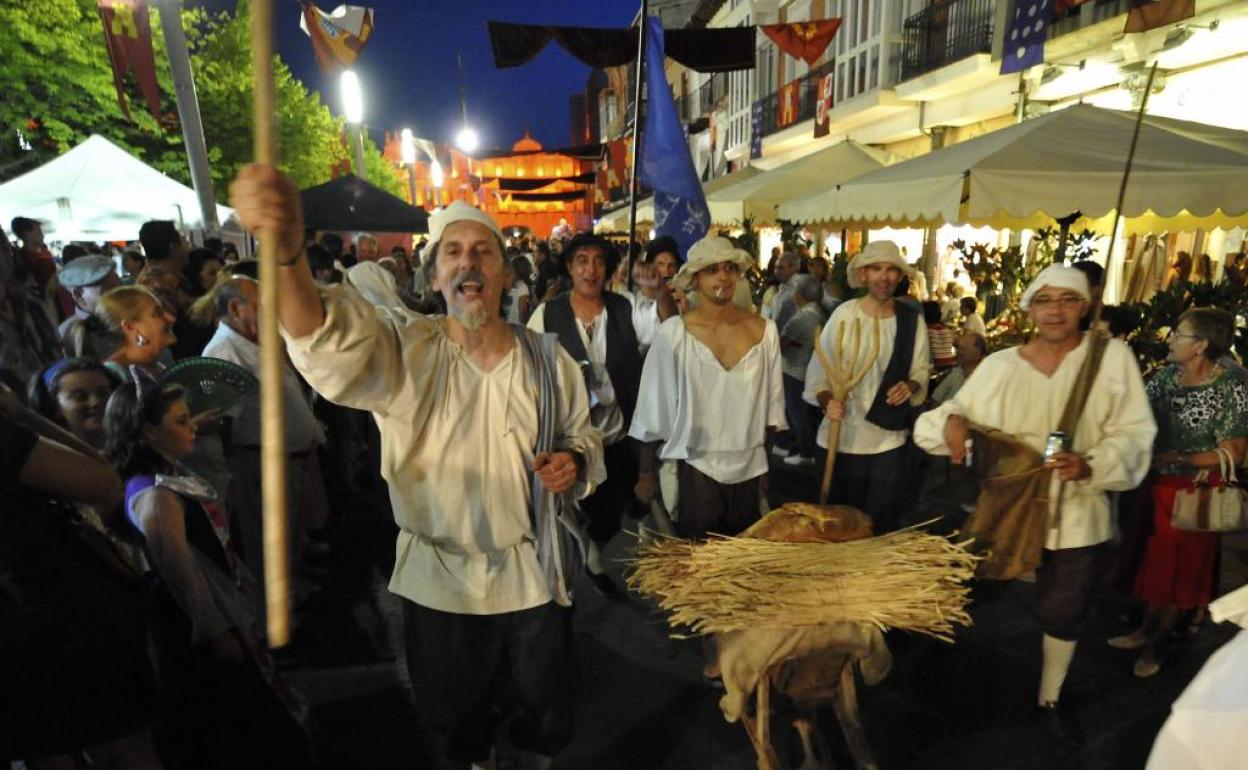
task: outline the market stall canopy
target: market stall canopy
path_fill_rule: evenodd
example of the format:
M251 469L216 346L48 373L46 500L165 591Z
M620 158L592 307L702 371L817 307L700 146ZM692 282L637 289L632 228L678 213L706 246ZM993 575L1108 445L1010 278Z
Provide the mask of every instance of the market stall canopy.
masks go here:
M300 191L306 227L310 229L410 233L428 233L428 213L354 175L349 175Z
M884 167L888 156L881 151L852 141L845 141L767 170L752 166L704 185L715 223L726 223L720 217L726 210L731 214L728 219L739 221L746 217L753 217L756 221L770 223L784 217L779 214L779 207L788 202L802 199L833 188L838 184Z
M169 219L186 228L201 229L203 225L199 202L194 190L152 168L102 136L94 134L71 150L29 172L0 185L0 210L5 217L24 216L45 222L48 236L55 240L136 240L142 223L155 219ZM224 225L233 214L233 209L217 205L217 220Z
M630 212L628 204L605 213L600 217L594 231L600 233L613 232L627 232L629 226ZM639 200L637 208L637 217L636 222L638 226L653 224L654 215L653 196Z
M820 195L780 205L780 217L804 223L825 222L840 225L916 227L951 223L1017 228L1051 225L1054 219L1079 211L1089 220L1107 217L1114 208L1134 128L1136 114L1082 105L1075 105L856 178ZM1174 119L1145 116L1122 212L1129 232L1224 227L1248 224L1248 133Z

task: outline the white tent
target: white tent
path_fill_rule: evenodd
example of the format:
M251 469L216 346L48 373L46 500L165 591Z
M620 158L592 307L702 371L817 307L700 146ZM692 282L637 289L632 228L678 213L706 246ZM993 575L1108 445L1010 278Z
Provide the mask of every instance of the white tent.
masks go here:
M874 226L925 226L952 223L1018 228L1052 225L1053 219L1078 211L1089 219L1105 217L1114 208L1135 122L1135 114L1077 104L853 179L830 191L779 207L782 217L802 222L825 222ZM1172 119L1145 116L1123 209L1128 231L1208 229L1248 224L1248 133Z
M0 213L5 221L14 216L24 216L44 221L49 238L57 240L135 240L142 222L155 219L170 219L184 229L202 229L202 218L197 196L192 189L162 174L99 135L94 135L64 154L25 174L0 185ZM232 209L217 205L218 221L223 224L233 213Z
M721 222L722 212L727 211L729 220L740 220L747 216L754 217L758 222L773 223L778 219L779 207L790 201L798 200L833 188L838 184L876 170L885 165L887 156L881 151L849 140L766 170L751 166L721 179L732 182L710 189L719 179L705 185L707 201L716 222Z

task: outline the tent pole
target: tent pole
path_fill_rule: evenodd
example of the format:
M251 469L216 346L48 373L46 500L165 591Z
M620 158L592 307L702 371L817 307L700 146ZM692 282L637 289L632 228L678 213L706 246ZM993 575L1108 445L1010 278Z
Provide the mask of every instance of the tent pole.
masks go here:
M284 432L283 385L284 352L278 324L278 273L276 232L267 230L260 233L259 275L260 279L261 429L264 566L267 635L270 646L281 647L289 642L290 584L288 559L286 445ZM274 165L277 160L274 100L272 0L253 0L251 37L254 101L254 153L257 164Z
M1146 111L1158 65L1155 60L1149 73L1137 113L1133 134L1120 185L1116 202L1115 211L1106 258L1106 266L1107 270L1112 267L1113 254L1122 213L1127 188L1137 147L1143 119ZM1100 319L1103 307L1102 303L1096 308L1092 322L1093 329Z
M632 267L640 256L637 249L636 226L638 195L640 188L638 157L641 130L640 111L644 78L645 52L647 32L648 0L642 0L638 21L638 50L636 62L636 77L634 97L633 124L634 131L631 148L630 206L628 235L629 239L628 254L629 259L628 282L629 290L633 289L633 272Z

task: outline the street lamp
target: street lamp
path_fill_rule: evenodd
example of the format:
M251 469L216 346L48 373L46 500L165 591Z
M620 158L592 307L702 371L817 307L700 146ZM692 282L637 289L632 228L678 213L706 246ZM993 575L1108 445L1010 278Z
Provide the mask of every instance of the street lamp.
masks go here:
M459 148L466 153L470 153L476 150L479 144L479 139L477 133L470 127L466 125L458 134L456 138L456 143Z
M401 161L408 166L408 172L410 199L412 205L416 206L416 184L415 173L416 149L414 137L410 129L404 128L401 132Z
M355 169L356 175L361 178L365 178L363 132L363 98L361 85L358 77L352 70L345 70L341 76L340 83L342 94L344 116L349 124L353 124L355 131L354 151Z

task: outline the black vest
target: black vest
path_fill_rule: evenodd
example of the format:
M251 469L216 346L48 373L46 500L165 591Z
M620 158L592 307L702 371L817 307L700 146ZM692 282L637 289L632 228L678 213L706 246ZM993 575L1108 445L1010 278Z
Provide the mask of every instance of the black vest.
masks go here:
M907 402L894 406L886 404L888 390L899 382L908 381L917 331L919 311L906 302L894 301L897 329L893 350L872 405L866 415L868 421L885 430L895 431L909 429L914 408Z
M607 351L606 368L626 425L631 422L637 399L640 381L642 362L632 321L632 305L625 297L605 291L603 296L607 317ZM561 345L581 367L588 390L590 371L584 364L589 358L577 328L577 321L567 292L544 304L544 321L546 331L556 333Z

